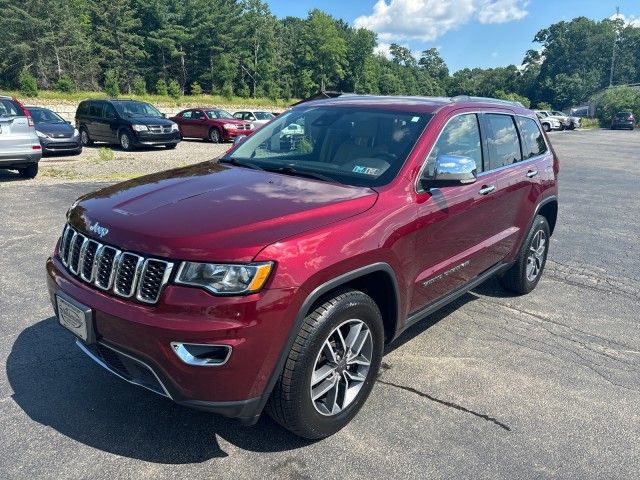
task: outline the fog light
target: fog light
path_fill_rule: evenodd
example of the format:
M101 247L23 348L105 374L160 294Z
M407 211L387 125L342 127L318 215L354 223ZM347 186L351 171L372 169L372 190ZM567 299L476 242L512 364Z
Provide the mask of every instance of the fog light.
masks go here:
M232 351L232 347L225 345L199 344L176 342L171 342L171 347L181 361L189 365L200 366L220 366L225 364L228 360Z

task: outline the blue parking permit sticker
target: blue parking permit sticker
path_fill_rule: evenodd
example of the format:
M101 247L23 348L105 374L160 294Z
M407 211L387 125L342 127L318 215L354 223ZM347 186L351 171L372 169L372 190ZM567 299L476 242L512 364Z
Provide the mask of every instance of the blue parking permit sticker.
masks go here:
M379 174L380 170L381 169L368 167L358 166L354 166L354 167L352 171L356 173L360 173L362 174L374 176Z

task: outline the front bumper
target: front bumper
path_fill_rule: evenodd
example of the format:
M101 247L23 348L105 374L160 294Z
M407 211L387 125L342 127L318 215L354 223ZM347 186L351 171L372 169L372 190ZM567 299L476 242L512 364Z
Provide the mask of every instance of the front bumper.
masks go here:
M230 141L241 135L248 136L252 134L256 129L247 130L233 129L222 129L222 138L226 141Z
M82 147L79 136L75 137L50 139L45 139L41 138L40 142L44 153L48 153L67 152L71 151L75 152L80 151Z
M179 130L171 133L162 133L140 132L135 132L134 144L138 146L158 146L176 144L181 141Z
M46 266L48 288L55 311L55 295L61 293L91 308L93 328L96 334L96 343L87 345L78 340L83 351L108 370L131 383L137 384L187 406L241 419L249 423L257 419L269 393L267 388L295 317L290 311L294 290L265 290L258 294L241 297L215 297L200 289L171 285L166 286L157 305L145 305L116 297L88 286L67 272L58 257L48 259ZM176 341L203 344L228 345L234 349L225 365L211 367L188 365L178 358L170 344ZM120 363L127 362L126 358L132 359L129 367L122 369ZM148 368L148 372L135 368L135 362ZM120 362L106 357L110 355L119 356Z

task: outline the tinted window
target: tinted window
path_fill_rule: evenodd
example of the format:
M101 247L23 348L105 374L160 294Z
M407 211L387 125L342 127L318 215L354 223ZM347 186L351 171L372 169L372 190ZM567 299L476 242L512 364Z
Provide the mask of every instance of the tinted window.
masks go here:
M105 118L112 119L116 118L116 113L115 109L112 105L108 104L105 104L104 113Z
M65 123L64 119L62 119L59 115L52 111L47 109L35 108L28 109L29 110L33 119L36 124L47 123L54 123L56 124Z
M519 126L522 139L523 158L526 159L540 155L547 151L547 147L543 135L535 121L526 117L518 117L518 126Z
M92 116L100 117L102 114L102 104L98 103L90 103L89 108L89 115Z
M490 163L490 168L493 169L512 164L522 160L518 134L513 119L510 115L492 114L485 114L488 131L487 143L489 151Z
M219 118L220 119L233 118L233 116L229 113L223 110L208 110L207 112L206 110L206 115L211 119L215 119Z
M86 115L88 112L89 105L87 102L82 102L79 106L76 115Z
M344 107L328 106L301 106L283 114L250 136L222 160L232 159L249 162L266 170L289 171L291 175L308 175L312 172L329 180L351 185L372 186L384 185L393 179L402 166L432 116L431 114L419 112L396 111L355 106Z
M233 117L238 119L242 119L243 117L243 113L241 112L237 112L233 114Z
M195 120L197 120L203 117L203 113L200 111L193 111L193 116L191 117Z
M119 114L124 118L147 117L162 117L162 113L153 106L147 103L138 101L116 101L114 105Z
M475 161L478 173L483 170L483 162L481 142L478 120L476 114L465 114L454 117L445 127L439 137L428 158L427 172L428 176L433 176L436 160L439 155L452 155L468 157Z
M189 110L190 111L185 111L181 113L181 117L187 119L193 118L192 117L192 115L193 111Z
M0 98L0 117L5 117L24 116L23 110L19 106L18 104L13 101L9 99Z

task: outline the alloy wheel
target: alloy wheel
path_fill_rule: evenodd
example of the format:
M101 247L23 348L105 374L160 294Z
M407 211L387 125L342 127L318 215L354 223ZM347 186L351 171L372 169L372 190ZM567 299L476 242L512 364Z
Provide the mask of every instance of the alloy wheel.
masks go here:
M529 253L527 257L526 272L527 280L531 282L535 281L542 269L544 262L546 251L546 236L543 230L538 230L532 240L529 249Z
M220 136L218 130L214 128L214 129L211 130L210 135L210 140L214 143L219 143L220 139Z
M125 150L129 150L130 146L130 142L129 138L127 134L122 134L120 138L120 142L123 149Z
M86 130L83 129L81 132L81 141L82 145L87 146L89 145L90 141L89 136Z
M326 339L316 359L310 383L310 393L313 404L317 412L326 416L332 416L341 412L355 400L369 374L373 350L373 340L370 330L362 320L350 319L337 326Z

